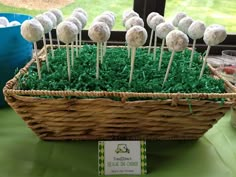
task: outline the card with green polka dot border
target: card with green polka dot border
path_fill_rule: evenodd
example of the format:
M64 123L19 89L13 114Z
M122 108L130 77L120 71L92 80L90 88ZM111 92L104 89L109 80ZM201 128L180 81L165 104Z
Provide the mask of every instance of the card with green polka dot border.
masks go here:
M146 141L99 141L98 144L98 173L100 176L107 175L142 175L147 174L147 166L146 145Z

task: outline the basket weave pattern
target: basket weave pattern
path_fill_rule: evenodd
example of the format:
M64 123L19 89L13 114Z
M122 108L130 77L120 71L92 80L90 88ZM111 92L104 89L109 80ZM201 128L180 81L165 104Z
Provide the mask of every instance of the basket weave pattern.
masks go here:
M225 81L225 86L228 93L221 94L207 93L193 93L189 94L179 93L142 93L120 92L95 92L67 91L28 90L16 90L17 82L20 75L27 73L28 68L36 61L33 58L25 67L21 69L17 75L7 83L3 90L7 102L20 116L35 133L39 137L44 140L76 140L115 139L135 139L156 140L179 139L198 139L209 129L229 110L230 106L234 105L234 99L236 98L235 89L229 82ZM209 101L213 98L227 98L224 103ZM150 100L130 101L126 100L133 97L138 98L150 98ZM43 98L38 96L56 96L61 98ZM209 66L215 76L220 77L213 68ZM116 101L109 99L111 97L120 98L121 101ZM81 96L90 97L86 99L80 99ZM67 97L78 97L76 98L69 98Z

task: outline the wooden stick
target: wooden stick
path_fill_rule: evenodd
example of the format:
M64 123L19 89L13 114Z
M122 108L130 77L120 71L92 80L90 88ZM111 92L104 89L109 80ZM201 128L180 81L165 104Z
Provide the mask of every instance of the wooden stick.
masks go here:
M100 47L100 43L97 43L97 52L96 65L96 79L99 79L99 64L100 60L99 53Z
M71 76L70 63L69 50L69 46L70 45L66 44L67 58L67 62L68 72L68 76L69 82L71 80Z
M50 44L51 48L52 58L54 58L54 52L52 40L52 35L50 30L49 34Z
M34 42L34 46L35 54L36 59L37 69L39 80L41 80L41 76L40 65L37 52L37 46L36 42Z
M155 35L154 40L154 44L153 57L154 62L156 59L156 51L157 41L157 37L156 32L155 30L155 34L154 37Z
M152 43L154 30L151 30L151 34L149 44L148 50L148 54L150 54L151 46Z
M71 60L72 64L71 64L73 69L74 65L74 42L72 42L71 45Z
M193 42L191 55L190 59L189 68L191 68L193 59L194 51L195 51L196 39L194 39Z
M165 76L162 87L163 87L168 77L169 72L171 67L172 62L174 57L175 51L172 51L171 58L170 58L167 70Z
M43 42L44 46L45 56L46 62L47 70L49 73L49 65L47 53L46 41L45 34L43 36Z
M207 58L209 54L210 48L212 46L208 46L207 49L206 54L203 60L203 63L200 74L199 78L200 80L204 72L205 67L207 60Z
M163 52L165 41L165 39L162 39L162 43L161 47L160 56L159 62L158 71L162 70L161 69L162 60Z
M136 48L134 47L132 47L131 50L131 69L130 73L129 86L131 85L133 74L134 68L135 56L136 52Z

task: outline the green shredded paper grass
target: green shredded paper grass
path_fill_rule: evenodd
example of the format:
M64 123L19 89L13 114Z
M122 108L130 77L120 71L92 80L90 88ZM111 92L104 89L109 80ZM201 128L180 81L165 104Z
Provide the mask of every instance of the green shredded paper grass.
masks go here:
M191 51L187 49L185 51L175 53L174 58L167 81L163 88L162 86L164 78L171 54L168 50L164 52L160 71L158 71L158 66L160 53L160 49L157 49L156 60L153 60L153 53L149 54L146 48L138 48L136 51L133 78L131 85L129 87L130 64L130 58L128 58L127 48L116 47L114 48L107 48L103 61L100 65L99 80L96 79L96 45L84 45L79 51L79 55L78 59L75 52L74 68L71 67L71 82L68 81L67 67L66 50L65 48L59 48L55 50L55 58L51 58L51 52L48 55L49 64L50 68L48 73L45 62L43 62L41 69L42 79L38 80L37 68L35 63L29 69L28 73L21 76L18 83L18 89L25 90L57 90L100 91L133 92L151 92L174 93L178 92L183 93L225 93L224 81L219 79L215 79L211 76L211 72L207 66L206 66L203 77L199 80L200 71L202 66L201 53L195 52L191 69L189 66Z

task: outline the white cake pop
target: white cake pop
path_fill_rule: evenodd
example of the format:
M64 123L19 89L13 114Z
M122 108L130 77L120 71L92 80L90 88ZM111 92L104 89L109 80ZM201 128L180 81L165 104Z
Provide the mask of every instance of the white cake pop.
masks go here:
M156 15L152 17L150 21L150 28L152 29L151 36L149 44L148 53L150 53L152 41L153 33L156 29L156 26L164 22L165 21L163 16L159 15ZM157 43L156 37L154 39L154 48L156 47L156 43ZM155 31L155 36L156 36L156 32ZM155 56L154 60L156 58Z
M128 44L131 48L131 68L129 81L129 85L131 84L133 75L134 68L135 56L136 52L136 48L141 46L144 45L147 39L147 33L146 29L140 26L132 26L126 33L126 40Z
M82 8L76 8L76 10L75 8L73 12L79 12L83 14L86 18L87 20L88 16L88 15L86 11Z
M48 11L42 14L48 16L48 18L52 21L53 27L54 28L56 28L57 24L57 18L56 17L52 12ZM50 44L51 48L52 58L54 58L54 51L53 47L52 36L51 31L49 31L49 36Z
M175 16L172 21L172 24L176 27L178 27L179 21L183 18L187 16L184 12L178 12Z
M0 17L0 24L6 27L8 26L9 22L7 18L5 17Z
M153 17L157 15L161 15L159 13L155 12L151 12L147 17L146 21L149 27L152 28L150 26L150 22Z
M88 35L91 40L95 42L97 42L97 51L96 68L96 79L99 79L99 61L103 62L103 58L102 43L106 42L110 37L110 30L107 24L103 22L96 22L89 28L88 33Z
M63 20L63 14L61 10L59 9L53 8L55 9L51 9L50 12L51 12L55 15L56 19L56 25L60 24Z
M10 21L8 25L9 27L12 26L17 26L21 25L21 23L17 21L12 21L11 22Z
M191 54L189 66L191 68L194 52L195 50L196 40L202 38L204 34L204 32L206 28L205 24L204 23L204 22L198 20L196 21L195 21L189 26L188 31L188 36L192 39L193 39L192 51Z
M51 20L50 20L48 16L44 15L38 15L34 18L40 22L44 29L43 41L45 48L44 46L45 51L46 59L47 70L49 71L49 64L47 54L46 41L45 34L49 33L52 29L53 28L53 24Z
M142 19L139 17L131 17L131 18L127 20L125 24L126 30L128 30L132 27L135 26L139 26L144 27L144 23L143 19Z
M85 15L84 14L80 12L74 11L72 14L72 16L76 17L81 23L82 24L82 28L84 28L85 27L87 23L87 19Z
M163 87L166 80L167 80L170 69L174 56L175 52L182 51L188 46L189 40L186 34L178 30L174 30L170 32L169 32L166 37L166 43L169 50L172 51L171 58L170 58L168 66L163 83Z
M190 17L186 17L182 18L179 22L178 27L178 29L186 34L188 34L188 29L193 22L193 19Z
M82 25L80 21L75 17L72 16L68 18L67 17L66 21L69 21L73 23L77 26L78 30L78 34L76 35L76 41L75 39L76 43L76 57L78 57L78 35L79 33L80 34L82 29ZM71 45L72 51L71 49L72 57L72 68L74 65L74 49L73 44L74 44L72 41Z
M136 16L140 17L138 16L140 15L136 12L132 10L126 10L128 11L124 11L122 18L123 26L125 26L126 21L130 18Z
M113 20L111 16L104 14L97 16L94 20L94 22L103 22L107 24L110 30L112 30L112 29L114 25Z
M162 41L160 56L158 70L162 69L161 68L162 58L164 45L165 43L165 39L169 32L173 31L175 29L173 25L170 23L168 22L164 22L162 23L158 25L157 25L156 29L156 33L154 34L156 34L155 38L157 38L157 37L163 40ZM154 58L155 60L156 50L156 45L154 48Z
M71 74L70 65L69 48L68 44L73 42L76 38L77 33L78 35L78 30L77 26L73 23L69 21L64 21L60 23L57 27L58 28L56 28L59 40L60 40L66 44L67 56L67 62L68 72L68 76L69 82L71 79Z
M115 23L116 17L115 13L111 11L105 11L101 14L105 14L110 16L113 20L113 25Z
M21 28L21 35L24 36L22 37L28 41L35 43L34 44L35 57L36 57L37 68L39 79L41 79L41 76L40 65L37 53L37 46L36 42L40 40L43 36L44 29L43 28L43 27L39 21L35 19L30 19L32 20L26 20L22 23Z
M203 38L204 42L208 45L205 57L203 60L203 63L199 78L200 80L202 76L203 75L207 59L208 56L210 51L211 46L213 46L217 45L222 42L226 39L227 35L225 28L223 26L216 24L214 24L207 27L204 33L204 37Z

